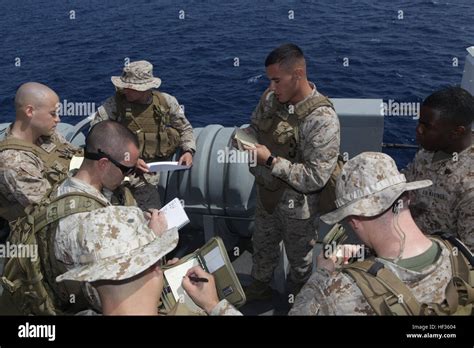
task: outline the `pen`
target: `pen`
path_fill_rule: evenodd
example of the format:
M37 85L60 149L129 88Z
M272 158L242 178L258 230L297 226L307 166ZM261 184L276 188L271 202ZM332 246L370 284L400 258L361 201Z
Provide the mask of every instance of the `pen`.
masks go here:
M199 277L189 276L189 279L194 282L208 282L208 279L207 278L203 278Z

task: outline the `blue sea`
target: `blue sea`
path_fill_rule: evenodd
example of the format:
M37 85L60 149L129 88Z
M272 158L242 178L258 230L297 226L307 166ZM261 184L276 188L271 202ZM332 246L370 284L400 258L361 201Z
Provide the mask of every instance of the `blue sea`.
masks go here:
M268 84L264 68L265 57L272 49L285 42L294 42L302 48L307 58L309 78L328 96L342 98L380 98L405 102L418 102L434 91L447 85L460 85L467 47L474 44L474 2L470 0L399 0L387 1L365 0L302 0L296 1L270 0L225 2L216 0L144 1L107 0L103 1L83 0L67 1L26 0L2 1L0 19L0 122L12 121L14 117L13 98L18 85L28 81L38 81L48 85L58 92L60 99L72 102L92 102L98 105L114 92L109 76L119 75L126 60L149 60L155 65L155 74L163 80L161 89L176 96L185 107L187 117L195 127L216 123L231 126L247 123L260 95ZM385 118L384 142L413 144L416 121L409 117L392 117ZM402 168L412 158L414 150L387 150ZM63 122L76 123L82 118L63 117ZM349 66L343 66L344 58L349 58Z

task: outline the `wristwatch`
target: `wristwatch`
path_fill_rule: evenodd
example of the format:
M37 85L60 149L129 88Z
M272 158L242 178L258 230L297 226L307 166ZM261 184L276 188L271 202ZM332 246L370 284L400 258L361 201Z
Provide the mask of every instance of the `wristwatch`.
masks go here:
M266 167L270 169L271 169L272 165L273 162L276 156L275 157L272 153L268 158L265 164Z

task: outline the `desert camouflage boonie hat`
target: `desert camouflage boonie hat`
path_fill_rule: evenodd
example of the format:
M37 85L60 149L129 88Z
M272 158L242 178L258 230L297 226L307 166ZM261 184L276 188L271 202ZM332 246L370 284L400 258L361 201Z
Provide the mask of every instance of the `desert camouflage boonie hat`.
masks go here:
M322 216L321 219L328 224L333 224L342 220L350 215L370 217L378 215L388 209L397 199L403 192L423 188L432 185L431 180L424 180L407 183L405 176L399 172L393 159L386 154L374 152L364 152L351 159L344 165L340 174L336 182L336 205L337 209Z
M56 281L70 280L90 282L100 280L124 280L139 274L156 263L164 256L175 248L178 242L178 233L176 228L168 230L159 237L149 228L141 210L135 207L111 206L95 210L89 213L80 227L77 240L79 250L76 254L78 259L73 261L76 267L57 277Z
M123 71L122 76L112 76L111 79L112 83L118 88L122 89L127 88L139 91L146 91L153 88L158 88L161 84L161 79L153 76L153 65L147 61L134 61L124 67Z

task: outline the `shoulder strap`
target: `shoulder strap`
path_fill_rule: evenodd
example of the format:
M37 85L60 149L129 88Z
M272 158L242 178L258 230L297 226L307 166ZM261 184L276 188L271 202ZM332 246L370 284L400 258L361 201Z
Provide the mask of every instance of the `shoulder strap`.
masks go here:
M153 103L153 114L156 122L161 126L163 126L163 124L169 124L170 120L170 114L169 116L170 108L170 107L166 99L163 94L155 90L152 91Z
M154 90L153 89L152 94L154 99L154 103L156 103L160 105L167 110L171 109L166 99L163 94L158 91Z
M353 263L342 268L342 271L349 274L355 281L371 306L378 315L419 315L421 312L421 305L412 294L405 284L381 263L373 260L366 260Z
M41 158L45 153L41 148L36 145L20 139L11 137L0 142L0 151L4 151L7 150L12 149L31 152Z
M315 96L310 98L301 104L296 107L295 112L299 120L300 119L304 118L307 116L315 110L321 107L328 107L334 109L334 107L332 103L327 97L323 95L318 95L320 96Z
M430 236L430 239L442 243L449 251L449 255L452 267L453 277L447 285L445 293L447 305L441 306L433 306L432 310L437 312L442 311L449 312L449 314L471 314L474 306L474 281L473 256L469 249L457 238L446 233L439 233Z
M39 231L46 226L72 214L87 212L107 206L104 202L100 200L96 197L90 194L85 193L73 192L62 195L52 200L44 209L40 209L38 213L32 216L28 215L28 221L35 225L35 231Z

